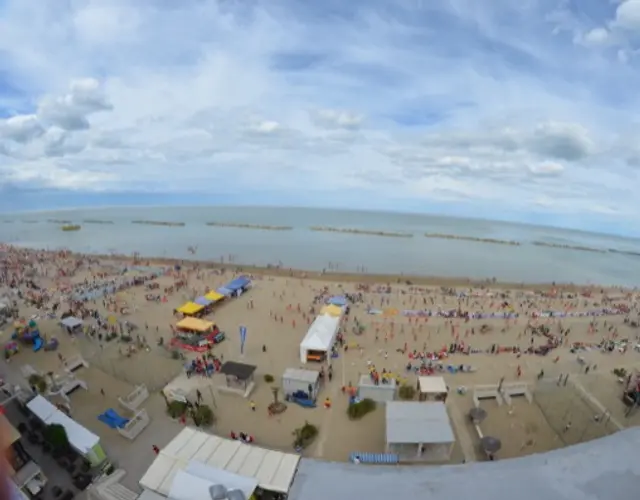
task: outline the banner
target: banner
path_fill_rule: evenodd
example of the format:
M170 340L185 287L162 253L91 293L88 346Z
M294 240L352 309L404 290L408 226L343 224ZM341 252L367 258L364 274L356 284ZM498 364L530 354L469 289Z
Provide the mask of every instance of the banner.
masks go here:
M239 326L240 342L240 354L242 355L244 351L244 347L246 340L247 329L243 326Z

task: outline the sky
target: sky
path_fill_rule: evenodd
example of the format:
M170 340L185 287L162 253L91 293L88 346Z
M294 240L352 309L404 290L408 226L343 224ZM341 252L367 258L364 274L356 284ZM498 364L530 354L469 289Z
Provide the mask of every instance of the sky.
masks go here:
M179 0L0 0L0 208L16 210L151 202L297 205L399 210L491 218L640 234L640 181L640 0Z

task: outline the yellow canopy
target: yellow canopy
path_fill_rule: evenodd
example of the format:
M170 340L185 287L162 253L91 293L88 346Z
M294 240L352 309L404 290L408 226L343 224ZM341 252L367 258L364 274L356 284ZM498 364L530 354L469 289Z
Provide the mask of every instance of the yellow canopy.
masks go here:
M215 291L211 291L204 296L204 297L209 300L215 302L222 300L225 296Z
M177 311L187 316L191 316L197 314L205 308L197 303L191 302L187 302L179 308L178 307Z
M322 308L320 312L321 315L328 315L334 317L338 317L342 315L342 310L339 306L333 305L327 305L323 307Z
M197 318L187 317L178 322L176 325L176 328L191 331L202 332L206 332L212 330L214 326L213 322L202 320Z

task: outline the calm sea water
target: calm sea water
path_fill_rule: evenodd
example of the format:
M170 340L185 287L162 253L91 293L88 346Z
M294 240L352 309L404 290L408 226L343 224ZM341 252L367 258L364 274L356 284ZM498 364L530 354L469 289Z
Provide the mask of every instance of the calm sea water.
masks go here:
M332 267L341 271L354 272L362 265L370 273L395 273L480 279L495 277L504 281L593 283L632 286L640 285L640 257L622 254L589 252L534 246L533 241L640 252L640 240L591 233L517 224L422 215L292 208L242 207L163 207L123 208L88 209L0 215L0 241L35 248L67 248L74 251L94 253L131 253L136 251L144 255L182 258L217 259L231 255L236 263L264 265L282 262L284 266L314 270ZM415 233L413 238L381 237L310 231L308 227L313 225ZM424 238L425 232L521 241L523 246L498 245L467 241ZM254 224L294 226L292 231L269 231L205 226L208 221ZM112 220L112 225L84 224L81 231L62 232L59 224L49 223L50 218L82 223L83 219ZM131 220L148 220L186 222L185 227L169 227L131 224ZM195 256L189 252L188 246L197 247Z

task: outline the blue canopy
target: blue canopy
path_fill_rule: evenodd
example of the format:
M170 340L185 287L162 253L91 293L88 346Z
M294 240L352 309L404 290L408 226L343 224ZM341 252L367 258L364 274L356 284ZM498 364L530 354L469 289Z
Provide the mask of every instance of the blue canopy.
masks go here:
M342 296L333 296L328 299L327 303L330 304L342 307L346 305L347 301L346 297Z
M248 286L251 282L250 278L246 276L241 276L236 278L223 287L234 292L238 290L242 289Z
M203 296L202 296L194 299L193 302L204 307L206 307L212 304L214 302L208 299Z
M227 297L231 296L233 293L233 291L225 287L221 287L217 289L216 292L221 294Z

